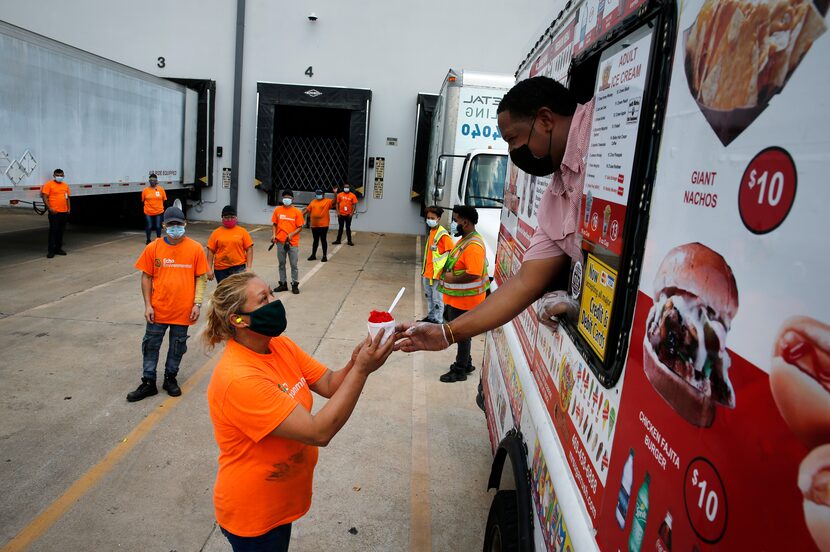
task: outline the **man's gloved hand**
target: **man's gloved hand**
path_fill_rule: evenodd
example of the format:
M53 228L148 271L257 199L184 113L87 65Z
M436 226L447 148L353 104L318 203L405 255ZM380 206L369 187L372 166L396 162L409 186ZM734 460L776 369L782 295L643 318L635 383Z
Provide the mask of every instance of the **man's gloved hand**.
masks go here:
M540 322L545 325L555 330L558 329L559 320L563 318L567 319L576 320L579 309L579 305L571 296L567 291L559 290L545 294L539 301L537 308L537 315Z

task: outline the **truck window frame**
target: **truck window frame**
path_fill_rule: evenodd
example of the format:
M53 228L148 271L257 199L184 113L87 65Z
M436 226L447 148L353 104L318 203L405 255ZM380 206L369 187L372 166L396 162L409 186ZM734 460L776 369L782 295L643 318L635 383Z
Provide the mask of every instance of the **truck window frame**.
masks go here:
M625 221L622 252L620 256L604 361L598 356L579 332L574 321L564 321L561 325L571 338L582 356L603 386L610 388L616 385L622 373L626 361L639 285L639 278L648 228L650 200L655 178L662 129L675 49L677 18L677 8L674 2L663 3L658 0L652 0L625 21L604 40L598 42L573 60L569 72L569 86L581 104L593 98L601 54L646 27L652 29L652 44L647 67L648 71L631 171L631 184ZM587 250L583 247L583 268L587 259Z
M496 158L503 157L507 154L487 153L481 153L473 157L469 154L466 158L462 170L462 181L465 185L463 201L465 205L472 206L478 209L501 209L504 204L504 188L507 177L506 169L501 186L501 195L492 197L478 196L470 196L469 177L474 169L477 161L481 158L487 157ZM471 198L475 199L491 201L499 205L477 205L470 202Z

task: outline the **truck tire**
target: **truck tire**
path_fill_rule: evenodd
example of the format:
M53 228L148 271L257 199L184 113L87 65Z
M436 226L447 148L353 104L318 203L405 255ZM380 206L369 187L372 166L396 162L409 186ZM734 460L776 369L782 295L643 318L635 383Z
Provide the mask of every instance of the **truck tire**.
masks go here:
M514 552L519 550L519 540L517 494L515 490L501 490L495 494L489 511L484 543L484 552Z

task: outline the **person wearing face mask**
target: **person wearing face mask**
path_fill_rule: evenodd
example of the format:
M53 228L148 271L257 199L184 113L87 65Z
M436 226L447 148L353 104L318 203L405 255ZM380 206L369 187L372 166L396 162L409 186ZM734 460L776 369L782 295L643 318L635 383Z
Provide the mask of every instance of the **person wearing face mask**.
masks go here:
M70 188L64 181L64 170L56 169L53 173L53 179L45 183L40 190L41 197L48 211L49 229L47 258L52 258L56 255L64 255L68 254L63 250L63 236L70 212Z
M582 105L578 104L569 90L549 77L533 77L517 83L502 99L497 110L499 127L502 137L508 144L511 160L519 169L533 176L553 175L542 197L537 214L538 225L518 273L509 279L482 304L448 324L440 325L409 322L398 324L397 331L405 334L396 345L396 349L411 352L419 350L443 350L455 341L472 337L505 324L550 290L543 303L544 315L539 317L541 322L552 326L556 323L552 317L572 312L572 302L562 300L553 290L565 288L571 260L581 260L579 224L579 213L585 174L585 162L591 133L594 99Z
M303 214L310 214L310 223L313 239L313 243L311 256L307 260L311 261L316 260L316 255L318 248L318 244L322 246L322 255L321 262L327 262L327 244L326 237L330 224L330 217L329 212L333 207L333 201L329 198L324 198L322 189L315 190L315 197L303 211Z
M188 327L196 322L200 315L208 267L204 250L200 244L185 236L186 220L182 210L172 205L165 210L163 217L165 237L148 244L135 263L135 268L141 271L141 287L145 308L146 330L142 341L143 371L140 387L126 395L129 402L135 402L156 394L156 372L160 349L165 333L169 327L169 346L165 366L163 389L171 396L181 396L181 390L177 382L180 363L187 349Z
M291 268L292 283L291 292L299 295L298 267L299 235L304 224L304 217L301 210L293 206L293 192L285 189L282 193L282 205L277 206L272 214L273 234L272 242L278 246L277 252L279 267L279 278L278 286L273 290L277 292L288 291L286 272L286 257L288 257Z
M348 245L353 246L351 231L351 223L353 214L358 201L357 196L351 192L350 184L346 183L343 188L343 192L336 194L336 200L338 215L338 235L336 240L332 243L337 246L341 243L344 226L346 227L347 241Z
M443 320L444 306L442 295L438 290L438 279L440 278L450 252L454 248L454 243L448 232L440 224L440 219L443 214L443 208L436 206L430 206L425 209L426 224L430 229L426 242L422 267L422 273L424 292L428 305L427 316L421 321L439 323Z
M164 203L167 199L166 192L158 183L158 179L156 174L149 174L149 187L143 190L141 196L144 208L144 213L146 221L145 234L146 232L146 244L149 244L151 240L151 232L155 229L157 238L161 238L162 215L164 211Z
M273 295L267 284L250 271L226 278L214 291L208 310L203 340L208 349L224 343L224 351L214 370L207 391L209 410L219 451L218 468L214 491L214 504L217 523L235 551L264 550L283 552L288 550L292 523L307 513L311 505L313 476L318 457L318 447L326 446L345 424L353 411L369 376L383 365L391 353L394 339L382 344L383 332L360 343L340 370L332 371L312 357L284 334L287 324L284 306ZM313 393L329 399L319 411L312 413Z
M207 280L214 280L214 275L218 284L230 275L252 269L253 257L253 242L248 231L237 224L237 210L230 205L226 205L222 211L222 225L214 230L209 238L207 246L208 251L207 256L208 269Z
M489 288L489 280L485 246L482 236L475 230L478 219L478 212L473 206L456 205L453 209L451 233L460 239L449 253L438 283L438 291L443 294L444 310L444 321L449 324L484 301ZM440 381L449 383L466 380L468 374L476 369L471 362L471 338L453 338L453 342L457 343L456 359L447 373L440 376ZM443 325L431 324L442 329Z

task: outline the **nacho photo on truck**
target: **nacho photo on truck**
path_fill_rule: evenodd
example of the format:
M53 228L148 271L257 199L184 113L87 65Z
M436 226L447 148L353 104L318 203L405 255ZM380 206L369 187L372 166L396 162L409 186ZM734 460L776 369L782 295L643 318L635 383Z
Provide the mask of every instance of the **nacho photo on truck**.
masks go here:
M567 87L591 117L578 217L581 251L572 261L567 292L579 308L575 315L560 319L556 330L540 323L535 306L486 336L482 377L483 398L494 459L489 485L496 489L485 534L485 550L611 551L830 550L830 296L826 284L830 263L823 246L825 206L830 200L825 171L830 161L830 66L825 0L685 0L681 1L589 0L568 4L517 68L517 82L536 76L551 77ZM517 273L539 222L536 217L552 178L528 175L510 163L501 214L494 289Z

